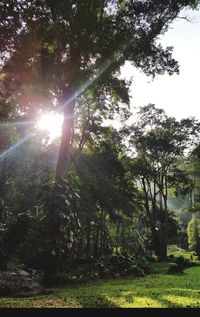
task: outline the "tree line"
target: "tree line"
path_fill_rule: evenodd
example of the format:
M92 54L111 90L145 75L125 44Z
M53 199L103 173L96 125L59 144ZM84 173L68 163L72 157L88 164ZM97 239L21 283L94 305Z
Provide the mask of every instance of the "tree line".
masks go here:
M1 251L2 263L6 261L18 245L20 254L31 265L37 264L47 271L56 270L66 261L70 263L81 258L89 258L126 250L135 254L147 254L152 250L161 259L166 259L170 228L176 222L168 208L169 191L182 195L195 196L198 189L195 181L187 170L198 163L198 146L199 122L193 118L186 119L179 121L166 115L164 111L150 104L139 110L137 122L130 126L126 126L126 120L130 117L129 96L130 82L119 78L119 72L125 61L129 61L135 66L151 76L158 74L179 72L178 62L173 59L171 47L163 48L157 41L159 35L167 31L169 26L184 8L197 8L197 2L193 0L187 1L119 1L115 0L101 1L61 1L57 2L49 0L15 1L0 1L0 44L1 68L0 75L1 163ZM64 117L61 138L49 144L46 136L35 130L35 122L41 110L61 112ZM104 121L115 116L124 124L120 131L103 125ZM192 198L191 207L196 212L197 198Z

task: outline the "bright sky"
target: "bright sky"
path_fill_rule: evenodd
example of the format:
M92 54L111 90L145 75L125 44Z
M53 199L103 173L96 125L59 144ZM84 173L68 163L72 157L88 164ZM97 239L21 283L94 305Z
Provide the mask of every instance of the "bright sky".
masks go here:
M176 20L170 27L167 33L160 38L160 41L163 46L174 46L173 57L179 62L180 68L180 75L175 74L171 76L167 75L158 76L153 80L142 73L136 70L132 66L132 72L130 69L130 65L125 65L123 72L124 75L128 76L132 75L134 79L131 89L132 100L131 102L132 106L137 107L146 105L149 103L153 103L158 108L163 108L167 115L173 116L179 119L194 116L200 120L200 10L198 11L186 10L179 16L187 16L191 22L188 22L182 19ZM136 110L133 109L133 115Z

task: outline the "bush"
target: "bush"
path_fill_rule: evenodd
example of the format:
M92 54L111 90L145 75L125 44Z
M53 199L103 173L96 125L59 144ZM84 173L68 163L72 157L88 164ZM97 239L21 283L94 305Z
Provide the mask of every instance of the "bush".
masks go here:
M1 268L5 268L9 259L9 257L11 253L16 251L24 242L28 233L31 221L31 216L29 212L27 211L28 212L23 212L16 214L8 214L7 219L3 219L1 224L0 225L0 264Z
M200 264L190 261L190 260L183 257L184 256L178 256L180 257L176 258L175 263L182 266L183 268L187 268L195 266L197 266Z
M151 267L149 262L146 258L142 256L137 256L135 260L137 265L145 272L143 273L149 274L151 271Z
M20 254L21 258L26 265L34 269L42 270L42 271L50 273L55 271L59 268L60 264L61 257L57 255L57 250L55 250L56 240L53 246L52 241L49 236L48 231L46 227L46 223L38 219L34 219L33 221L26 240L20 249ZM57 241L58 244L61 241Z
M154 263L158 262L158 260L157 256L146 256L146 260L149 262Z
M167 272L169 274L179 274L183 273L183 268L182 266L175 263L171 263L171 264Z
M114 254L116 255L105 256L101 257L97 263L96 265L96 269L98 272L99 276L124 276L128 275L139 276L144 276L145 274L150 272L150 266L146 259L143 257L137 257L137 258L131 255L125 254Z
M170 254L167 258L167 261L170 262L174 261L174 257L175 258L173 254L171 256Z
M176 263L179 265L184 266L182 267L186 266L187 266L187 265L189 261L189 260L186 259L182 256L181 256L177 257L177 259L175 260L175 264Z
M6 249L5 236L5 230L4 226L1 225L0 230L0 268L3 269L5 268L8 261L8 253Z
M21 251L21 254L26 264L33 268L39 269L44 272L45 277L49 278L49 276L56 273L64 267L65 263L72 262L75 257L75 253L77 242L80 232L81 225L77 213L77 209L79 198L78 194L69 181L63 179L63 186L57 191L55 191L55 182L51 178L42 187L38 196L38 215L33 221L27 238Z

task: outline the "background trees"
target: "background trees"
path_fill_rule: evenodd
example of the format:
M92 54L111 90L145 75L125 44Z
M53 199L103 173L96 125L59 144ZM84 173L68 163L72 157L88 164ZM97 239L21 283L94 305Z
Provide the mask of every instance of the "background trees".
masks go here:
M178 161L183 154L185 149L194 141L193 138L198 134L199 124L192 119L183 120L179 122L173 118L167 117L163 110L156 109L154 105L149 105L140 109L138 122L130 128L132 136L130 140L135 156L133 160L132 169L133 173L138 179L144 195L144 204L146 212L150 222L154 246L156 254L161 257L166 258L167 254L168 214L168 208L167 203L169 186L175 186L176 181L181 182L176 169Z
M171 57L171 48L164 49L155 42L159 34L166 31L169 25L177 16L183 7L195 7L197 1L150 1L146 2L138 1L88 1L59 1L59 2L39 0L28 2L23 1L14 3L13 1L1 2L1 40L2 74L4 82L8 82L15 94L15 105L27 112L29 116L34 117L38 108L50 107L58 109L64 113L64 120L60 147L57 162L56 179L59 183L66 172L66 165L69 158L69 150L73 137L74 113L80 92L91 95L94 103L98 103L98 108L102 108L102 98L109 97L109 102L114 109L119 101L124 102L128 101L127 87L125 81L119 80L117 76L120 67L126 60L130 60L148 74L162 73L166 71L170 74L178 70L177 62ZM9 28L5 27L9 21Z
M192 218L188 224L187 232L188 234L188 239L189 249L193 251L199 256L200 256L200 222L198 213L193 213L192 216Z
M129 83L119 79L120 68L127 59L149 75L178 72L178 64L172 57L170 48L163 49L157 42L158 36L165 31L182 9L188 6L195 9L196 1L81 1L77 0L56 2L48 0L10 1L0 1L0 54L1 58L0 73L0 118L1 122L0 191L1 242L6 252L5 263L14 250L30 265L42 267L49 274L55 270L74 262L81 258L89 259L116 252L126 251L136 255L148 253L152 247L152 239L156 255L166 259L168 235L174 233L175 221L169 215L167 202L169 187L178 188L185 177L178 165L192 141L199 131L199 124L194 119L188 119L178 122L153 105L149 105L141 109L138 122L125 130L117 131L110 127L103 126L104 119L113 118L116 112L124 123L129 116ZM64 113L64 117L61 139L48 144L35 128L35 122L39 113L47 109ZM19 226L24 234L20 239L15 239ZM130 139L127 150L125 137ZM5 151L5 146L14 146ZM17 140L20 147L14 147ZM9 121L9 125L4 125L5 121ZM130 150L135 153L131 157Z

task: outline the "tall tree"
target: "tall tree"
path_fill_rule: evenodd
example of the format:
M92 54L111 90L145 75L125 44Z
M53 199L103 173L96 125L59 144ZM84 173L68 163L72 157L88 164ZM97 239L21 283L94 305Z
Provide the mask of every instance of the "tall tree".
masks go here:
M186 149L192 144L199 131L199 123L194 119L184 119L179 122L175 118L167 117L163 109L157 109L154 105L150 104L140 109L138 124L133 125L128 132L132 131L130 142L135 152L135 157L131 168L138 177L142 189L144 194L145 208L150 221L151 230L156 254L162 258L166 258L167 254L168 228L168 208L167 204L168 194L168 190L170 186L175 185L177 178L180 180L180 173L178 174L176 167L178 160L183 154ZM160 237L158 240L158 234Z
M134 1L128 0L84 0L63 0L59 1L45 0L19 1L7 0L0 2L0 53L2 61L1 74L15 93L16 106L28 112L33 116L35 109L51 106L53 108L57 107L63 112L64 117L61 140L56 172L56 180L58 184L62 184L62 179L66 174L70 148L73 140L74 110L78 102L78 97L83 91L91 93L93 98L101 107L103 103L98 101L104 96L108 96L116 105L120 101L127 101L127 90L126 83L117 78L118 71L125 61L129 60L137 67L141 68L146 73L152 75L168 72L170 74L179 70L177 63L172 57L170 47L164 49L156 41L159 35L167 30L169 25L178 15L181 10L186 7L195 8L197 4L196 0L165 1L161 0L147 1L138 0Z
M200 257L200 224L199 213L196 212L192 214L192 218L188 224L187 230L188 238L189 249L192 251L196 251L195 252L198 257Z

